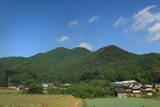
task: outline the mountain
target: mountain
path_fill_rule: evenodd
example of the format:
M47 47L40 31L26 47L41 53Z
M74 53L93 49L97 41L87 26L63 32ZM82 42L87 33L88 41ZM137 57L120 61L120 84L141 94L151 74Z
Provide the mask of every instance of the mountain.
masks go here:
M29 78L30 79L35 78L33 79L38 79L44 81L57 80L61 80L62 82L65 77L65 80L73 80L73 77L75 77L70 75L74 74L69 72L76 71L77 68L85 63L87 58L93 53L88 50L83 48L78 47L73 49L67 49L62 47L52 50L45 53L41 53L28 58L24 58L14 57L4 58L0 59L0 65L1 65L3 69L0 70L2 72L11 72L8 74L14 74L12 75L11 75L13 82L19 84L19 82L24 81ZM69 76L66 75L68 74Z
M79 48L69 49L62 47L49 51L45 53L41 53L28 58L20 57L16 57L0 58L0 81L7 81L6 77L9 77L11 82L15 84L20 84L28 79L32 79L43 82L55 81L68 82L74 82L90 80L95 79L100 79L112 81L126 80L131 79L135 79L141 82L146 83L160 82L160 54L156 53L145 54L141 55L131 53L113 45L107 46L100 49L95 52L92 52L88 50L83 48Z
M140 55L132 53L129 52L119 48L120 47L114 46L109 46L102 48L97 51L90 57L88 63L83 66L82 71L84 71L81 75L80 79L82 80L93 79L105 79L111 81L119 81L124 80L135 79L144 83L156 82L160 82L160 54L150 54Z

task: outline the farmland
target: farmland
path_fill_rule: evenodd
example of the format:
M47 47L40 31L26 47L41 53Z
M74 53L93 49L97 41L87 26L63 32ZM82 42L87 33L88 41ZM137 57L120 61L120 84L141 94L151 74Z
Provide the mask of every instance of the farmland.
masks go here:
M78 99L72 96L58 95L38 95L34 94L36 95L28 94L29 95L21 94L14 91L16 90L0 90L0 107L78 107L82 104L81 100Z
M0 107L78 107L81 102L77 99L72 96L66 96L56 95L52 96L48 95L0 95Z
M122 99L116 98L106 98L88 99L81 101L83 100L74 97L70 95L56 95L38 94L22 94L19 92L15 90L1 89L0 90L0 107L159 107L160 105L160 100L157 98L156 100L150 99L131 98L126 98Z
M87 107L160 107L160 101L158 100L150 100L146 99L132 98L126 98L122 99L116 98L99 98L97 99L87 99L86 102Z

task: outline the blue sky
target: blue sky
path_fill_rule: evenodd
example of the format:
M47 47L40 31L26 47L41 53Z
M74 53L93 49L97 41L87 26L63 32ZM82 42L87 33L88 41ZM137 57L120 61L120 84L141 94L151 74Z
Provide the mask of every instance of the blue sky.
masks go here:
M21 56L28 57L41 52L45 52L52 49L59 47L73 48L78 47L84 47L93 51L94 51L104 46L111 45L116 45L128 51L140 54L154 52L160 52L160 0L0 0L0 57L17 56Z

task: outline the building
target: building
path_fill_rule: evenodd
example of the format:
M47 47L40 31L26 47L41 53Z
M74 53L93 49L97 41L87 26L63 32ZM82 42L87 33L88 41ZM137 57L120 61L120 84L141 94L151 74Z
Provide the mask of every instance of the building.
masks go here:
M144 85L142 89L142 92L146 93L147 96L152 96L153 89L152 85Z
M42 85L44 89L47 89L49 87L53 87L53 84L51 83L43 83Z
M141 84L137 82L136 83L132 83L129 85L129 89L131 89L131 95L130 93L131 96L140 97L141 95L141 90L142 84Z
M13 86L8 86L9 89L13 89L19 91L21 90L21 86L17 86L11 85Z
M160 94L160 84L155 84L154 87L154 89L152 85L143 85L140 83L134 80L127 80L129 81L114 82L114 84L117 89L117 96L120 98L126 98L128 96L136 97L147 96L152 96L154 91L158 92L159 96Z
M123 89L119 89L117 90L116 90L118 98L127 98L128 92L127 90Z
M141 84L137 82L138 83L132 83L129 85L129 89L135 90L140 89L142 88L142 84Z
M134 80L128 80L126 81L115 82L112 84L116 85L120 85L127 84L136 83L138 81Z
M160 92L160 83L156 83L154 86L154 87L156 90L156 91Z

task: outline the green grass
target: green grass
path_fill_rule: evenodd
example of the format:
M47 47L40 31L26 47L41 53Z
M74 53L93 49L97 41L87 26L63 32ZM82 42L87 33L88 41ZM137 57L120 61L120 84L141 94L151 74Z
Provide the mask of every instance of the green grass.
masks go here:
M89 99L85 100L87 104L87 107L160 107L160 101L158 100L141 99L139 98L126 98L122 99L116 98L98 98L96 99Z
M17 91L17 90L5 88L0 88L0 95L5 95L14 94L18 94L21 93Z

